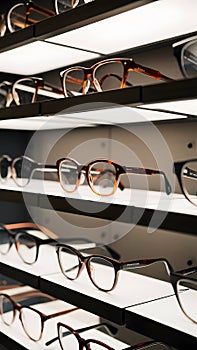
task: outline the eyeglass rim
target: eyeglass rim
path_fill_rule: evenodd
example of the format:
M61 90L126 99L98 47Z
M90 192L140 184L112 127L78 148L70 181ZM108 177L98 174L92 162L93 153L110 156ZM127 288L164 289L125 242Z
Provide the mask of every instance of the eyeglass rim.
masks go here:
M190 316L185 310L183 305L182 304L178 290L178 285L180 281L182 281L187 282L187 283L191 281L192 283L196 284L197 287L197 280L195 279L190 278L186 278L183 276L184 277L180 277L175 281L174 286L175 294L177 298L177 300L182 311L188 319L189 318L193 323L197 324L197 320L196 320L191 317ZM197 291L196 292L197 294Z
M81 337L77 330L74 329L66 324L62 323L63 322L58 322L57 325L58 335L58 339L62 350L66 350L63 347L61 340L60 331L60 327L66 328L67 329L75 336L78 341L79 347L79 350L80 350L81 347L79 346L84 345L83 346L85 345L87 349L87 347L88 343L92 342L97 344L105 348L105 349L112 350L116 350L103 342L100 341L96 339L85 339Z
M14 82L12 86L12 96L14 101L16 105L21 105L21 104L16 97L16 93L15 88L16 90L16 85L19 84L24 81L32 81L35 85L35 91L33 95L32 99L30 103L35 103L37 99L38 91L39 88L43 88L44 86L44 82L43 78L37 77L25 77L20 79L19 79Z
M191 200L186 188L182 180L182 171L185 164L192 162L197 162L197 158L195 159L191 159L182 161L174 162L174 166L173 168L176 175L181 189L183 194L185 197L192 205L197 206L197 203L195 203Z

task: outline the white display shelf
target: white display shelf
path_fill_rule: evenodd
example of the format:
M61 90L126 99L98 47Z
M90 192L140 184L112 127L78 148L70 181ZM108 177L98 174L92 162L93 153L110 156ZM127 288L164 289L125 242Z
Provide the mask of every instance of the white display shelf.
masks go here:
M21 192L25 198L26 193L42 194L43 195L64 198L68 201L74 199L81 201L88 201L105 204L107 205L112 204L124 206L136 207L162 211L167 212L179 213L196 216L197 212L196 207L192 204L181 194L171 193L173 194L168 195L164 192L132 189L125 188L122 192L119 188L113 196L105 197L100 197L94 194L88 186L84 185L80 185L76 191L72 193L65 192L57 181L41 180L32 179L28 185L23 188L17 186L11 178L5 183L0 185L0 190L7 190Z
M187 318L182 311L175 296L171 296L166 298L162 298L142 305L138 305L127 308L126 313L126 323L127 327L133 329L133 320L136 326L134 327L136 331L142 321L145 331L145 335L149 328L148 324L150 319L155 322L153 327L152 325L153 336L157 334L156 338L162 339L166 339L167 342L173 339L171 344L175 346L182 343L181 349L196 349L197 341L197 325ZM135 323L135 321L137 315L138 319ZM174 339L172 338L174 333Z

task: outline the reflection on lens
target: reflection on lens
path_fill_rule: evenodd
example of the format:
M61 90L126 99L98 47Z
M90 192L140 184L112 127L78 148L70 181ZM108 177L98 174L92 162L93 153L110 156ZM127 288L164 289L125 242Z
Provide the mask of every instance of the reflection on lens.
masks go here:
M92 281L101 289L107 291L111 290L114 284L115 278L115 272L113 264L109 261L104 258L100 257L92 257L89 261L89 268L91 276Z
M30 308L24 307L20 310L21 321L23 325L25 331L28 336L35 341L39 340L41 336L42 332L42 323L41 316L34 310Z
M79 259L77 255L70 249L66 247L60 247L59 250L59 259L62 271L64 275L68 278L73 280L74 279L77 277L79 270Z
M11 32L13 32L26 27L26 5L24 4L18 4L14 6L13 6L8 13L8 27Z
M75 68L77 69L72 69L68 70L64 76L63 81L63 85L65 94L67 97L81 95L85 92L83 91L84 83L84 73L82 69Z
M34 102L34 98L36 93L36 88L34 80L30 79L21 79L15 82L15 83L13 86L13 96L14 100L17 105L24 104L28 104Z
M60 175L60 181L63 188L66 192L72 192L76 190L78 179L78 165L74 161L66 159L60 163L60 169L59 167Z
M0 310L3 322L8 325L9 325L13 322L14 318L14 306L11 300L5 296L4 295L0 295Z
M80 0L56 0L55 3L55 5L56 13L59 14L68 10L74 8L78 5L79 1Z
M113 61L111 62L101 64L103 65L98 65L98 66L94 71L94 77L99 85L101 90L104 91L110 90L117 89L121 88L121 84L124 74L124 68L122 64L123 63Z
M32 264L36 261L37 255L37 246L36 242L33 237L23 233L19 233L16 235L17 249L17 250L20 256L24 262L28 264Z
M1 14L0 17L0 37L4 36L6 31L6 22L5 15Z
M189 43L186 44L183 48L181 56L181 62L185 76L189 78L197 76L197 40L194 40Z
M192 161L185 164L182 170L182 175L181 173L183 187L185 194L191 202L195 205L197 205L197 161Z
M77 338L70 330L70 329L65 326L60 326L59 329L59 338L62 348L62 349L67 350L79 350L79 343Z
M90 166L88 174L90 185L92 189L96 194L106 196L113 194L114 190L115 190L116 176L116 170L113 164L112 164L100 161L102 162L97 162Z
M192 320L197 323L197 281L187 280L188 279L183 279L178 281L177 286L178 297L182 308L186 315Z
M8 232L2 228L0 228L0 253L4 255L6 255L8 253L10 246L10 236Z

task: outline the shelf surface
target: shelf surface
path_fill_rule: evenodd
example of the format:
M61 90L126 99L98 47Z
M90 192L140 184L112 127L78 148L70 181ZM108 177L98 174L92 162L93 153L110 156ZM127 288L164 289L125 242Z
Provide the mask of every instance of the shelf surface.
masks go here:
M175 296L171 296L166 298L162 298L143 305L132 306L126 310L126 326L136 331L140 331L144 332L144 335L152 334L152 337L158 340L164 341L170 345L177 347L182 350L189 349L195 350L197 345L197 325L192 322L184 315L179 306Z
M174 193L168 196L163 192L139 190L135 189L126 189L122 191L117 190L113 196L102 198L102 200L91 191L87 185L80 186L77 191L71 194L65 193L58 182L54 181L44 181L33 179L23 190L15 185L11 178L5 185L1 185L0 194L0 199L5 201L24 202L26 206L43 208L44 209L51 209L56 211L65 212L87 216L90 216L101 219L114 220L121 222L150 226L150 228L161 228L196 235L196 218L197 214L196 207L189 202L183 195Z

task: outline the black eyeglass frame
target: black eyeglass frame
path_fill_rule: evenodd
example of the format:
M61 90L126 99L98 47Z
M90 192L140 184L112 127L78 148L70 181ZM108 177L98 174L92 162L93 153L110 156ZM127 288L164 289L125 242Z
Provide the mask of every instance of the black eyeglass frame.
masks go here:
M173 170L177 178L182 192L185 197L188 201L194 205L197 205L191 200L185 187L182 181L182 171L185 164L193 162L197 162L197 159L190 159L188 160L187 160L176 162L174 164ZM197 171L195 175L193 171L191 175L190 173L190 169L188 168L187 168L187 172L188 172L187 176L190 177L195 177L197 181Z

